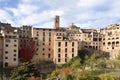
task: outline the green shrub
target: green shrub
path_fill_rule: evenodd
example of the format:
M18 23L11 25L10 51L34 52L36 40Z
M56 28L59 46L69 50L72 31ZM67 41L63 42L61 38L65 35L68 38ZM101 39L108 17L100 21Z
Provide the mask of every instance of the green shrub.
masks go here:
M73 76L71 74L67 74L66 76L65 74L64 80L73 80Z
M101 75L100 78L102 80L118 80L117 77L105 75Z

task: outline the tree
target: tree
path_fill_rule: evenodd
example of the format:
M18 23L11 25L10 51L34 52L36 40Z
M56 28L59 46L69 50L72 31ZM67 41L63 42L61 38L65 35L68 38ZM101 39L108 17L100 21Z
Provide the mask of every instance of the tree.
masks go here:
M105 69L107 66L106 59L104 58L99 58L97 63L96 66L97 68L101 69Z
M57 69L53 71L49 76L50 77L57 77L60 73L60 69Z
M94 67L94 66L97 62L96 56L97 58L97 53L93 53L88 60L88 65L90 66L91 70L92 72Z
M81 62L81 60L79 56L77 56L73 58L68 62L63 65L62 64L62 68L70 67L75 68L77 68L81 66L80 60Z
M90 55L90 52L86 50L79 50L78 53L79 58L80 56L81 62L80 60L81 64L84 64L84 62L86 58L86 56Z
M27 63L23 63L16 68L12 71L11 70L11 75L10 79L13 80L28 80L29 77L34 77L32 76L37 77L39 77L39 73L32 63L26 62Z

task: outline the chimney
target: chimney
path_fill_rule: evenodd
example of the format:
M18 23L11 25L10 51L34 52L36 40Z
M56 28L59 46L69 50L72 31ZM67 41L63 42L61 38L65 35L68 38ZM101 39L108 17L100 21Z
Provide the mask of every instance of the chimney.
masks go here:
M60 25L60 23L59 25L60 20L58 15L56 15L54 19L54 29L59 29Z

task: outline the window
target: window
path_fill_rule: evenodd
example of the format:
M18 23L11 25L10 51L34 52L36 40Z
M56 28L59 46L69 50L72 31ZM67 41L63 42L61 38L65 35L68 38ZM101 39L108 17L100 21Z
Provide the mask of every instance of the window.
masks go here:
M8 62L5 62L5 67L8 67Z
M67 57L67 54L65 54L65 57Z
M103 45L105 45L105 42L103 42Z
M13 51L16 52L16 50Z
M67 46L67 42L65 42L65 46Z
M14 45L15 48L17 45Z
M45 45L45 43L42 44Z
M117 41L116 44L119 44L119 41Z
M48 58L52 57L51 56L50 52L48 55Z
M45 50L43 47L43 52Z
M61 37L57 37L57 39L61 39Z
M49 47L49 52L51 50Z
M116 42L112 42L113 46L115 43Z
M74 54L72 54L72 57L74 57Z
M45 32L43 32L43 36L45 36Z
M89 48L92 48L92 46L89 46Z
M36 52L37 51L40 49L36 48Z
M108 42L108 45L111 45L111 42Z
M59 57L62 55L58 54L58 58Z
M62 49L58 48L58 52L61 52L61 50Z
M8 52L9 51L5 51L6 55Z
M93 41L97 41L97 38L93 38Z
M51 45L51 43L48 44Z
M17 42L17 40L14 40L14 42Z
M43 53L42 55L44 56L46 54Z
M65 48L65 52L67 52L67 48Z
M59 62L62 60L58 59L58 63Z
M114 49L114 47L111 48Z
M67 58L65 58L65 62L67 62Z
M16 61L16 58L12 59L15 61Z
M5 59L8 59L8 57L5 57Z
M8 44L4 45L7 47L8 47Z
M58 42L58 46L60 47L61 46L61 42Z
M17 54L14 54L14 58L16 55Z
M72 42L72 46L74 46L74 42Z
M74 52L74 48L72 48L72 52Z
M45 37L43 37L43 41L45 41Z
M116 39L119 39L119 37L116 37Z

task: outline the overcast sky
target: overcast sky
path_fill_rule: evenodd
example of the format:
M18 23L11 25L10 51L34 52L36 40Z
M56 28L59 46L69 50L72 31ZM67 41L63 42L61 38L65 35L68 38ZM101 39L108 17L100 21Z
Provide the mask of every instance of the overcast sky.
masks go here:
M55 15L59 15L60 17L60 25L64 27L65 27L73 23L78 26L82 28L99 28L104 27L110 24L116 23L120 23L120 0L0 0L0 21L6 23L6 22L10 23L14 26L18 27L22 25L31 25L35 27L48 28L53 28L53 20Z

